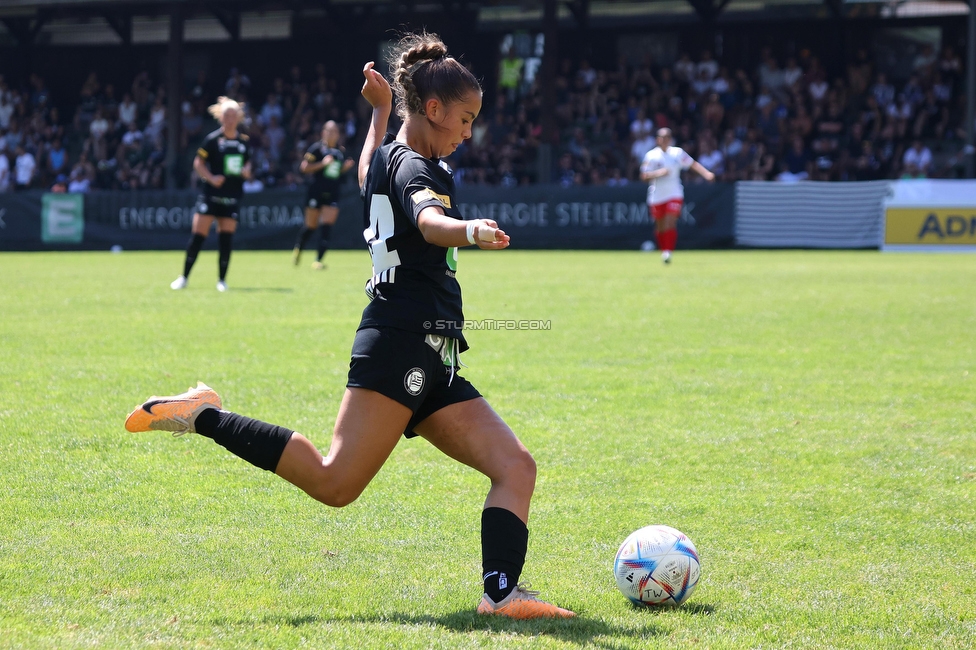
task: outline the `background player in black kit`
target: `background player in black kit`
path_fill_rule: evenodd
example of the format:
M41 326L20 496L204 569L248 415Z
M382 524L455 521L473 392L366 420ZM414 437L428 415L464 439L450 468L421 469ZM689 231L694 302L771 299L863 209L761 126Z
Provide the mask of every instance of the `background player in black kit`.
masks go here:
M492 482L480 517L484 592L477 612L520 619L573 617L574 613L546 602L518 582L527 551L529 506L536 480L536 462L518 438L471 384L458 374L458 353L466 349L460 288L456 279L457 248L469 244L493 251L508 247L509 237L491 220L463 221L456 205L452 173L439 161L471 136L471 127L482 106L481 88L475 77L448 53L437 36L422 34L405 37L390 56L402 125L396 137L383 138L392 106L390 85L367 63L362 93L374 110L358 169L364 196L366 235L373 263L373 276L367 283L368 303L355 337L346 390L341 403L328 455L323 457L307 438L296 432L225 411L217 394L205 384L175 397L153 397L132 412L126 422L128 431L160 430L201 433L256 466L273 472L327 505L341 507L355 500L378 472L402 436L421 436L450 457L484 473Z
M330 120L323 125L321 132L321 140L311 145L305 155L300 167L301 172L311 176L312 180L308 187L305 212L305 223L299 232L293 253L293 264L299 265L301 252L312 233L317 227L319 232L319 241L316 260L311 267L320 270L324 268L322 261L328 247L332 227L336 222L339 212L338 203L342 175L355 165L354 159L347 159L339 143L339 127L334 121Z
M191 239L188 243L183 273L169 285L175 290L184 289L191 270L215 219L217 223L219 254L219 277L216 287L221 293L227 289L225 279L231 255L233 235L236 231L244 179L250 177L250 143L247 135L238 131L238 126L243 116L243 106L226 97L220 97L215 105L209 106L209 112L221 123L221 128L206 136L193 162L193 168L205 183L203 193L199 196L193 220Z

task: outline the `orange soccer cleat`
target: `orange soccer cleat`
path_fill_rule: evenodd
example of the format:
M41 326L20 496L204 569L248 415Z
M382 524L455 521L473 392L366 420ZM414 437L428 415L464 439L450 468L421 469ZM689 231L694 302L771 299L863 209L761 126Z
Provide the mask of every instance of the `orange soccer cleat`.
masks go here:
M538 599L539 592L529 590L527 584L519 584L509 595L496 605L487 595L483 596L477 610L478 614L504 616L519 620L526 620L540 618L569 618L577 616L574 612Z
M199 381L197 386L180 395L164 397L152 396L147 401L130 413L125 422L125 428L131 432L141 432L153 430L173 432L175 437L188 432L194 432L194 423L197 415L208 408L221 409L221 400L215 391Z

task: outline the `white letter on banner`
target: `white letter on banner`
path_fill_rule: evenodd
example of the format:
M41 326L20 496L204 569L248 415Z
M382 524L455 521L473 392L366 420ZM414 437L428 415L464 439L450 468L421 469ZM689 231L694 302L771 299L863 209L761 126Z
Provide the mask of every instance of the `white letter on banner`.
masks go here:
M648 209L646 204L634 203L630 204L631 222L634 225L638 225L646 223L649 221Z
M74 237L78 231L78 222L74 203L63 200L59 200L51 199L48 204L47 219L47 234L54 239ZM45 196L45 200L49 196L56 197L60 195L55 194ZM66 196L63 193L59 196Z
M618 202L614 204L614 215L613 220L616 225L623 225L627 223L627 204Z
M567 207L567 203L557 203L555 209L558 220L558 226L563 227L567 226L570 221L570 216Z

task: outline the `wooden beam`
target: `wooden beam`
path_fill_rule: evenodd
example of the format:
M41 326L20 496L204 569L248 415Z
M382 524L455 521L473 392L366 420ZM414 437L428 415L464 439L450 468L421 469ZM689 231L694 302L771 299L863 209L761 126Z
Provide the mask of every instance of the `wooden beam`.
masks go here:
M588 29L590 9L590 0L567 0L564 4L571 12L576 22L579 29L584 30Z
M0 19L17 41L18 45L25 46L32 45L37 35L46 22L45 18L39 14L35 17L5 17Z
M697 0L688 0L688 3L693 7L704 23L711 23L715 21L719 15L725 8L729 4L730 0Z
M835 18L844 18L843 7L843 0L824 0L824 2L827 6L831 12L832 16Z
M105 13L101 15L108 24L120 37L124 45L131 45L132 41L132 17L116 15L109 13Z
M216 6L213 2L206 5L207 10L216 18L228 33L233 41L240 41L240 32L241 18L240 11L229 10Z

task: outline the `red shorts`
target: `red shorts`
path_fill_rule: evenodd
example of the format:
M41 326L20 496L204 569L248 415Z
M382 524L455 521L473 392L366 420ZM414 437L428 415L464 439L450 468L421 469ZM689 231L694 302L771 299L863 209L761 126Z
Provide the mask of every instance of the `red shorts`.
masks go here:
M683 199L673 199L663 203L650 205L650 212L652 217L656 220L663 219L667 214L680 215L683 204Z

